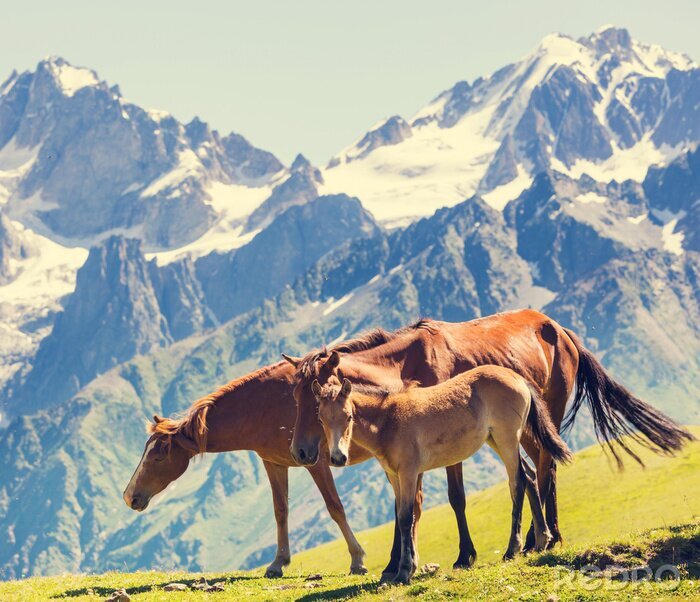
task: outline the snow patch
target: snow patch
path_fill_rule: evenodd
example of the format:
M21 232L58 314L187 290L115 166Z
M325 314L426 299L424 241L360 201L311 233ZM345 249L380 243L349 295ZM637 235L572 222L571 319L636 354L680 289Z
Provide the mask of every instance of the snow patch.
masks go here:
M73 292L75 285L75 275L78 269L86 260L88 253L87 249L77 247L73 248L59 244L25 227L19 221L12 221L12 225L16 228L29 247L35 250L30 257L18 260L16 267L19 275L11 282L0 287L0 302L14 303L19 302L40 306L52 300Z
M606 202L607 198L595 192L591 191L586 193L581 194L576 197L577 201L585 204L590 203L602 204Z
M627 218L629 222L636 225L641 223L643 221L648 218L648 213L647 213L640 214L642 215Z
M674 232L676 226L679 218L677 217L667 222L662 228L662 238L664 250L677 255L682 255L684 251L683 246L684 234L681 232Z
M51 68L52 72L64 95L68 97L72 96L80 89L98 84L99 80L94 72L85 68L75 67L62 61L53 61Z
M349 301L353 296L353 292L347 294L338 300L330 299L328 307L325 308L323 312L323 316L327 316Z
M173 169L160 176L151 182L140 194L141 198L151 197L170 190L169 196L174 197L179 196L180 191L174 189L186 179L190 177L196 177L204 175L205 170L201 162L194 151L188 148L180 151L178 154L178 163Z
M521 165L517 166L518 175L511 181L495 188L491 191L481 195L488 205L496 210L501 211L504 209L508 202L516 198L531 185L533 179L525 170Z

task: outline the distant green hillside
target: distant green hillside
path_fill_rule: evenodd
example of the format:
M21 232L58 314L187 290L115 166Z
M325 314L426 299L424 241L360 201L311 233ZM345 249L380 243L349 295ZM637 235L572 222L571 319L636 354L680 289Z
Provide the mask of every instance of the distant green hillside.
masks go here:
M639 451L647 466L643 469L630 460L626 462L626 469L620 473L611 465L600 446L596 445L577 453L572 464L558 470L560 522L565 545L587 545L605 541L634 531L700 520L700 442L693 442L677 457L662 457L645 450ZM502 483L469 496L467 504L468 523L477 551L479 564L499 561L508 541L511 505L506 483ZM457 534L454 516L448 504L427 511L422 517L419 533L420 563L438 563L443 567L451 567L457 555ZM291 570L342 572L348 568L349 561L343 540L338 540L294 555ZM387 561L393 534L393 523L362 531L357 537L367 553L366 564L370 571L381 571ZM700 426L690 428L700 440ZM529 515L523 524L529 524Z
M429 600L462 599L492 601L520 600L535 601L651 600L700 599L700 442L695 442L676 458L662 458L643 451L646 470L630 464L622 475L612 469L598 446L577 453L573 465L560 471L560 505L566 545L551 552L520 557L505 564L499 560L508 535L509 496L504 483L469 497L469 522L480 555L478 567L468 571L450 570L457 546L451 510L446 505L427 511L421 524L420 541L421 563L438 562L442 568L433 576L417 574L410 586L398 587L379 586L378 575L388 555L391 531L389 524L359 533L359 538L368 553L369 576L346 576L348 558L343 544L335 541L297 555L284 579L274 580L262 578L262 571L204 575L210 583L219 583L223 591L208 593L192 590L203 574L149 572L70 575L0 583L1 602L31 602L55 599L82 601L104 599L116 589L125 588L133 602L195 600L301 600L316 601L341 599L374 600L412 600L419 596ZM603 568L611 564L626 568L649 566L653 572L666 563L679 566L681 582L623 583L619 573L606 573L603 579L584 578L578 573L567 573L561 565L577 569L590 564ZM174 581L182 584L186 591L170 592L163 588ZM310 581L305 578L312 573L321 573L321 579ZM700 438L700 427L691 428Z

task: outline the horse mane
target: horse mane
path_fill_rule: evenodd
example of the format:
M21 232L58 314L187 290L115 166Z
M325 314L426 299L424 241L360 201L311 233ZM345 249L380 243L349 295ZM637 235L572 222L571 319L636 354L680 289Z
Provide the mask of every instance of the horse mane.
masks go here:
M319 372L319 361L328 357L332 352L343 353L353 353L372 349L388 343L409 332L421 329L425 329L434 332L436 328L432 319L422 318L416 322L391 332L378 328L366 332L353 339L338 343L329 348L325 346L318 350L310 352L301 360L296 372L306 378L318 376Z
M209 412L221 398L243 385L259 377L267 375L274 369L286 363L279 362L273 365L264 367L247 375L235 379L220 387L215 391L193 402L185 415L180 418L164 418L157 422L148 424L148 432L152 435L159 437L167 438L168 445L172 444L172 436L181 435L194 442L199 454L206 453L208 431L207 418Z

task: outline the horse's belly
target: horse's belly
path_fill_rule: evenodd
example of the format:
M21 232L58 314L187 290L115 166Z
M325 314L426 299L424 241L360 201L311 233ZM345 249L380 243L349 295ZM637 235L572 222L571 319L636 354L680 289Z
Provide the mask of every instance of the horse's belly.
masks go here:
M488 429L484 428L470 429L468 433L463 429L456 428L442 434L436 440L422 444L421 453L422 463L425 471L458 463L472 456L482 447L488 436Z

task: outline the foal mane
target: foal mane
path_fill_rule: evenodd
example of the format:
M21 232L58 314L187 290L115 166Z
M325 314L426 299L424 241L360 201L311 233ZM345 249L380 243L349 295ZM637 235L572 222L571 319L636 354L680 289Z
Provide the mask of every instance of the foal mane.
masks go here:
M332 352L343 353L353 353L373 349L390 342L409 332L420 329L424 329L434 332L436 328L431 319L421 318L417 322L391 332L378 328L366 332L353 339L338 343L329 348L325 346L320 350L309 352L300 362L296 372L306 378L319 376L319 361L328 357Z
M185 415L180 418L163 418L159 422L149 423L148 428L149 433L158 437L166 438L169 446L173 436L182 435L194 443L198 454L206 453L208 431L207 418L209 412L221 398L243 385L269 373L275 368L285 363L279 362L273 365L264 367L245 376L235 379L220 387L215 391L193 402Z

